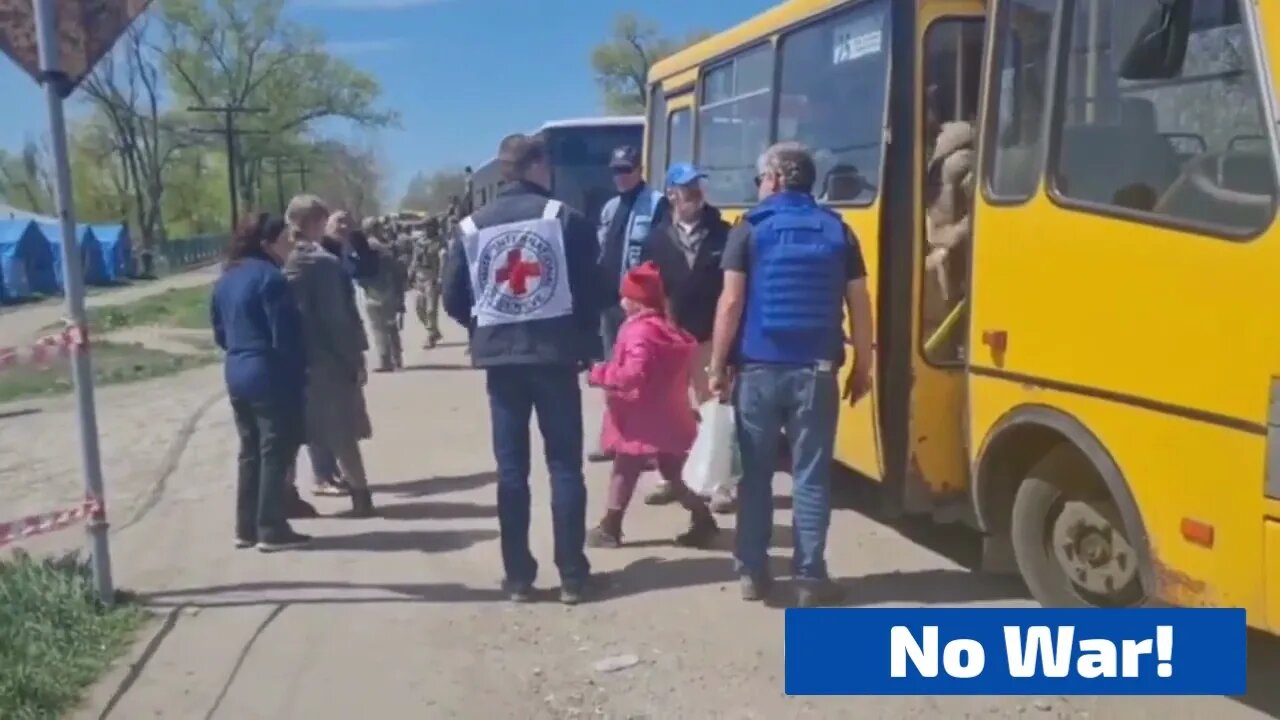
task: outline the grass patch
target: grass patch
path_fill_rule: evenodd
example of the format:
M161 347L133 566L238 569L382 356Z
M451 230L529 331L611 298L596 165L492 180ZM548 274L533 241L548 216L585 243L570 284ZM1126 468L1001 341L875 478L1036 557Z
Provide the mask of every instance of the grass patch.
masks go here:
M208 284L187 288L171 289L130 302L116 305L95 307L88 310L88 322L92 332L100 333L140 326L154 326L191 329L206 329L210 327L209 306L211 288Z
M209 364L218 360L217 354L178 355L136 345L97 340L92 344L91 359L96 386L140 381L170 375ZM0 403L26 398L63 394L72 391L72 379L69 359L60 359L46 366L23 365L0 372Z
M128 646L147 614L135 605L121 604L109 609L98 604L89 568L74 556L40 562L20 553L12 560L0 561L0 670L0 717L9 720L59 719L78 702L82 694Z

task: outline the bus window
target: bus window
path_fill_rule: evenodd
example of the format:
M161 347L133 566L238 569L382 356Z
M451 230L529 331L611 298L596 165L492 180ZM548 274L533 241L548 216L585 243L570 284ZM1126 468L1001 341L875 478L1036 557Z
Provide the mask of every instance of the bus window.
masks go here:
M770 130L772 70L772 45L764 44L748 50L730 60L706 70L702 80L702 92L699 119L698 162L701 170L707 174L706 191L709 201L722 205L740 205L754 203L757 195L754 183L757 160L769 144Z
M668 135L670 144L670 153L668 161L668 165L684 162L693 162L693 127L691 111L687 108L678 110L670 115Z
M658 186L665 171L668 149L667 105L665 93L660 83L655 83L650 90L649 112L647 127L650 134L645 169L651 186Z
M1276 181L1269 146L1239 138L1267 137L1260 87L1246 33L1237 14L1226 24L1222 0L1194 0L1193 17L1219 17L1222 22L1193 24L1188 37L1185 57L1175 77L1137 80L1122 78L1120 69L1136 34L1131 30L1159 10L1156 0L1127 0L1122 3L1079 3L1066 28L1070 50L1068 80L1060 91L1062 107L1084 109L1055 117L1057 153L1053 167L1054 187L1062 197L1095 207L1151 216L1181 224L1220 229L1225 235L1252 235L1271 225L1276 197Z
M814 193L825 202L869 205L874 200L880 177L889 63L888 0L873 0L805 27L782 38L780 58L781 63L778 140L796 141L808 146L815 155L818 183Z
M1039 186L1042 174L1043 131L1051 36L1057 0L1007 0L1001 3L997 23L995 75L992 79L992 92L990 120L993 126L984 180L991 199L1017 202L1029 199Z
M984 21L978 18L938 20L929 27L924 39L923 77L924 97L924 164L923 172L926 242L922 291L922 341L926 360L936 364L963 362L962 345L964 338L961 303L967 295L976 162L974 134L981 73Z

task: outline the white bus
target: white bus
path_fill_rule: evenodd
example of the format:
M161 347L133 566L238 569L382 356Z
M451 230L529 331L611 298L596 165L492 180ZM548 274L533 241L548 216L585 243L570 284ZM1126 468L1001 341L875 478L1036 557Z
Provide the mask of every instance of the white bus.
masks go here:
M552 173L552 196L581 212L594 222L603 206L615 193L608 165L613 148L628 144L640 151L643 143L644 121L641 116L572 119L547 122L535 132L546 139ZM471 208L478 209L491 202L502 186L499 164L495 158L473 171L471 187Z

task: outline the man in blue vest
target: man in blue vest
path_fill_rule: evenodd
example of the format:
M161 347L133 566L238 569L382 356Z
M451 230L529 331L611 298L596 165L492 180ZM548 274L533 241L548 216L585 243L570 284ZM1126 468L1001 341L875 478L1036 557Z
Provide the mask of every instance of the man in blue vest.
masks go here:
M712 390L725 400L733 388L743 472L738 491L739 506L736 556L743 599L762 600L771 587L767 555L772 527L772 477L776 468L780 431L785 431L793 461L794 576L799 607L838 603L843 592L829 577L824 559L830 515L830 477L839 404L838 372L845 358L842 309L849 310L854 363L842 396L852 405L870 391L873 359L871 303L866 283L866 269L856 238L836 213L818 205L812 193L817 173L812 155L798 143L782 143L769 149L760 159L757 179L760 201L732 230L723 256L724 286L718 305L708 374ZM732 383L728 369L731 356L738 366Z
M538 567L530 549L530 421L536 411L551 482L555 561L561 577L561 601L569 605L580 602L591 570L584 552L586 490L583 471L583 427L579 372L597 351L600 306L595 268L599 249L593 227L584 216L550 197L551 173L544 141L538 136L513 135L503 140L498 153L505 186L495 200L459 222L445 265L443 301L448 315L469 329L472 363L485 371L491 414L493 444L498 473L498 509L506 590L513 602L529 601Z
M600 334L605 359L610 357L621 325L625 317L620 305L619 290L623 274L640 264L641 249L665 206L663 193L649 188L643 179L640 150L631 146L621 146L614 149L610 159L610 167L618 194L606 203L601 212L598 231L601 252L599 266L604 295L605 308L602 314ZM594 462L603 462L611 459L607 454L597 450L592 452L589 459Z

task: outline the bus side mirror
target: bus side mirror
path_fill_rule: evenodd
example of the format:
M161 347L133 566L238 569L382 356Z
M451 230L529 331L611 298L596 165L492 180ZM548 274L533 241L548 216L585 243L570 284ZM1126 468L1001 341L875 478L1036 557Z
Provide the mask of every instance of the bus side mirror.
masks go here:
M1192 0L1157 0L1157 4L1150 16L1141 26L1133 42L1121 60L1119 74L1123 79L1135 81L1172 79L1180 75L1185 58L1191 29L1193 4Z

